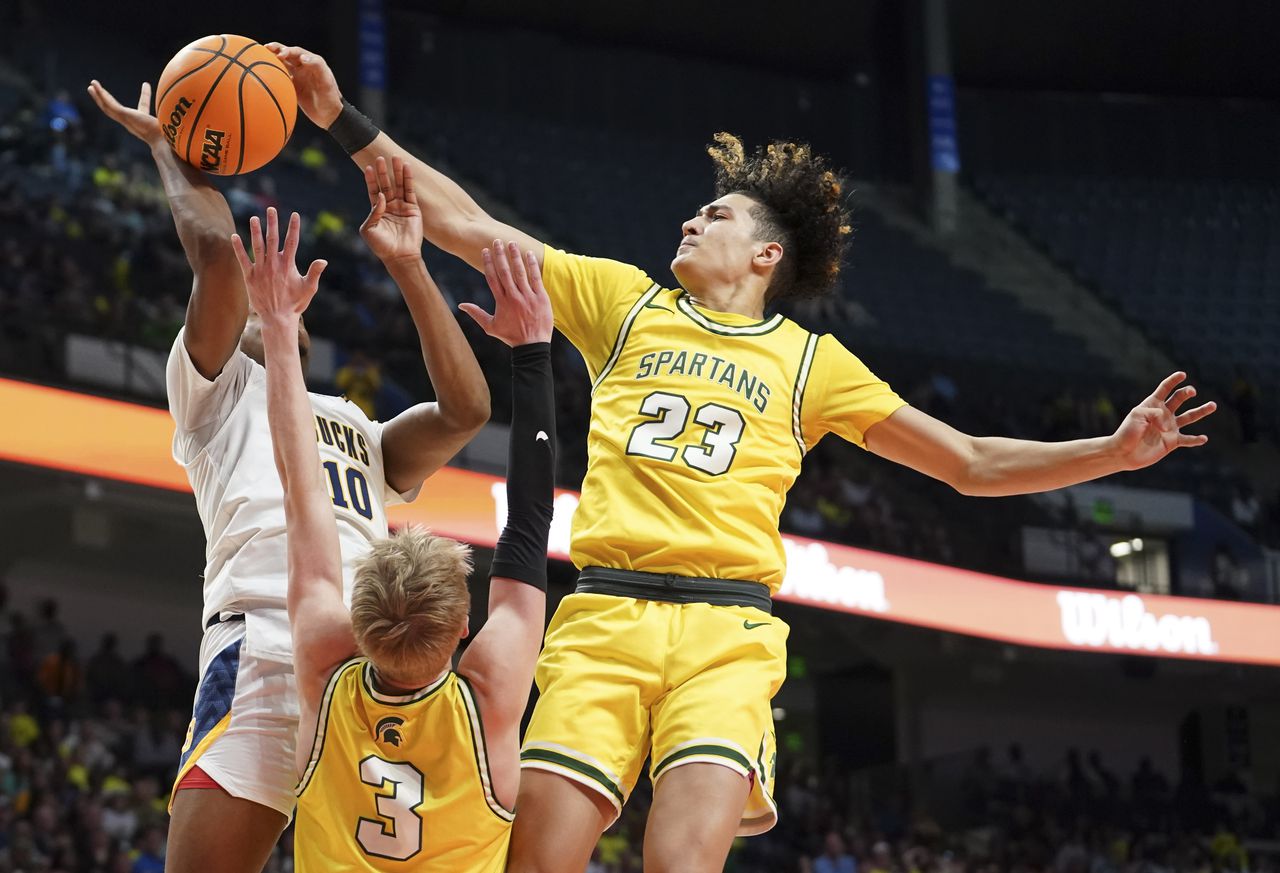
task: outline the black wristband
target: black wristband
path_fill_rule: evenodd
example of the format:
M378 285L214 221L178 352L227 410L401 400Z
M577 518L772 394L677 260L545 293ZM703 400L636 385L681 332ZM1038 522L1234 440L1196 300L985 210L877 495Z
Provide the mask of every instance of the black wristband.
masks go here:
M350 103L343 98L341 112L328 129L329 133L348 155L352 155L368 146L378 135L380 131L377 126Z
M547 586L547 547L553 511L556 443L555 428L555 402L549 343L534 343L514 348L512 352L513 405L507 477L507 520L496 547L490 576L515 579L545 591Z

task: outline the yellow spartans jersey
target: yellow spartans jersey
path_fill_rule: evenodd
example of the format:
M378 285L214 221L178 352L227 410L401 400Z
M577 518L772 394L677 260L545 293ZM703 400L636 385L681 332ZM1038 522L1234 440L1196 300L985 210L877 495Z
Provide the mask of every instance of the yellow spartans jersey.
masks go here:
M451 671L434 684L407 696L381 694L373 685L369 661L356 657L338 668L328 684L321 708L311 758L298 786L294 858L298 873L413 871L417 873L503 873L513 815L493 797L480 718L474 695L466 680Z
M787 492L798 474L804 454L829 431L862 446L864 432L905 403L832 336L813 334L778 314L763 321L697 308L682 289L663 289L638 268L609 260L572 255L546 247L543 273L558 327L583 355L593 381L588 468L573 526L571 553L574 564L763 582L776 591L784 578L785 558L777 525Z

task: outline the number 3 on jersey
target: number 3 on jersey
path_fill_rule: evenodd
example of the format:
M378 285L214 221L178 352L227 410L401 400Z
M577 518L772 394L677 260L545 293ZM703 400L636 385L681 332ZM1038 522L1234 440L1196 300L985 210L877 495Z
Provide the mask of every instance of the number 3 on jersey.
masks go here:
M703 404L693 414L694 423L704 428L700 445L685 447L682 452L669 442L679 437L687 426L691 407L687 399L681 396L664 392L655 392L645 397L639 412L654 419L637 425L632 431L626 453L672 462L678 453L689 467L714 475L723 474L730 468L745 426L743 416L734 409L713 403Z
M377 789L374 795L377 818L360 817L356 832L356 840L367 855L400 861L410 859L421 851L423 838L423 819L416 811L424 799L423 774L408 762L394 762L370 755L359 763L359 775L362 782Z

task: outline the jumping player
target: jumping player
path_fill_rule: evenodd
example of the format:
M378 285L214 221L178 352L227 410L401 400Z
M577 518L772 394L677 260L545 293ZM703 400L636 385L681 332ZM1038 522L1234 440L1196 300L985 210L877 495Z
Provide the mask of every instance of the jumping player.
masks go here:
M191 725L171 803L172 820L165 868L174 873L247 873L261 870L295 806L295 752L299 715L286 604L286 542L283 494L276 476L268 431L261 319L249 309L243 278L229 239L236 228L226 201L204 175L175 157L150 109L150 85L143 84L136 110L124 107L95 80L88 92L105 114L148 145L159 172L194 279L185 325L174 342L167 369L169 406L176 423L173 456L187 469L207 538L200 676ZM417 405L385 424L369 420L355 405L335 397L310 394L315 433L337 525L346 591L350 589L354 561L368 552L370 542L388 535L385 505L411 499L425 479L454 455L488 420L489 397L484 377L452 313L420 262L420 239L407 246L414 229L401 200L393 199L385 161L366 174L373 202L382 179L387 207L374 229L372 217L361 230L400 288L420 334L425 363L439 401ZM300 321L296 341L304 361L310 339ZM380 246L380 240L395 237L400 245Z
M498 311L487 318L488 332L513 347L513 410L508 477L508 520L494 557L488 620L452 673L449 660L460 638L467 636L469 552L466 546L412 527L377 541L356 566L350 613L344 603L339 538L320 462L296 339L300 317L316 291L319 269L300 276L293 265L299 227L293 222L280 253L251 230L252 264L238 236L233 239L253 307L263 322L268 417L288 526L288 606L301 711L297 766L301 778L294 845L298 873L403 870L406 862L421 873L503 873L519 777L519 723L528 699L545 618L546 550L553 505L554 405L550 363L551 308L531 257L529 279L508 295L494 282ZM406 170L394 183L397 197L415 201ZM274 218L267 218L267 239L275 237Z
M643 846L646 873L721 870L735 834L763 833L777 820L773 798L774 744L770 700L784 679L786 624L770 615L770 595L783 582L785 558L778 529L780 510L807 451L830 432L972 495L1013 495L1048 490L1152 464L1179 447L1203 445L1207 438L1179 432L1214 411L1214 403L1178 413L1195 391L1175 372L1130 412L1112 436L1058 443L969 436L909 406L831 335L811 333L780 315L766 316L766 304L831 292L849 233L838 177L805 146L778 142L748 157L738 139L721 133L710 151L716 166L716 197L685 222L671 268L681 287L666 289L634 266L557 251L487 215L457 184L412 157L344 100L323 58L298 47L268 46L290 67L304 113L332 134L359 165L383 155L411 161L427 211L426 239L479 268L481 247L512 240L503 255L539 254L557 325L582 353L593 380L588 469L574 522L571 555L581 573L576 592L563 600L548 631L536 678L542 694L525 737L521 788L509 870L515 873L582 870L600 833L617 816L649 753L655 792Z

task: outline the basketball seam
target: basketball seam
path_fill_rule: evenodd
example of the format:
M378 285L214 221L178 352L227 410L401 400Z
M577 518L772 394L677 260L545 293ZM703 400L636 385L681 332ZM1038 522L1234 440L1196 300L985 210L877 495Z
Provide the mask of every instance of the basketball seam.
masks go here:
M190 149L191 143L203 112L222 79L238 57L251 47L259 44L254 41L250 41L238 51L236 55L232 57L209 88L193 120L192 125L188 133L188 138L184 159L190 164Z
M243 101L243 87L246 77L243 71L238 80L237 87L238 114L240 127L239 134L239 156L234 175L239 174L240 170L243 165L245 150L245 138L244 134L245 124Z
M269 61L257 61L245 68L247 75L251 75L263 88L277 109L281 119L284 132L284 140L286 145L291 136L291 131L283 110L271 89L259 75L253 71L253 67L260 65L265 65L289 75L286 71Z
M212 52L214 56L195 68L184 73L172 82L165 91L156 98L156 111L159 112L160 105L171 91L179 82L188 77L203 69L214 62L221 54L221 50L226 44L226 40L225 36L220 36L222 44L217 51L210 49L199 48L194 50Z

